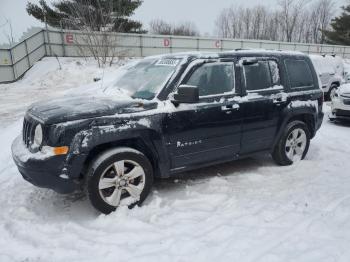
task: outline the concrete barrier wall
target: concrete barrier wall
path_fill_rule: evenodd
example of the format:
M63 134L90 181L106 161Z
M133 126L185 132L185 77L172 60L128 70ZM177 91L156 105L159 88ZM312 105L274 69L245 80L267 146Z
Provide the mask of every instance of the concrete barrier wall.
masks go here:
M142 34L102 33L96 33L97 37L94 38L94 44L98 46L107 44L113 52L118 54L118 56L137 57L141 57L169 53L192 51L205 51L214 52L231 50L236 49L257 49L288 50L299 51L310 54L335 54L346 58L350 58L350 46L344 46L306 44L279 42L259 40L223 39L195 37L167 36ZM8 49L0 49L0 83L16 81L19 78L32 66L39 60L46 56L78 57L92 55L88 46L89 34L81 31L69 31L43 30L34 34L23 41Z

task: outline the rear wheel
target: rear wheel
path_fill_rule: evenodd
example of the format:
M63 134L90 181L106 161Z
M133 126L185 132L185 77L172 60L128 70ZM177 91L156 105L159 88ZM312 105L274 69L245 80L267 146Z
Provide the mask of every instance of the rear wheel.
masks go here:
M290 165L297 161L304 159L308 151L310 143L310 133L308 128L304 122L300 121L294 121L289 123L275 148L275 149L272 155L276 163L280 165Z
M125 147L109 150L99 155L93 162L88 172L87 185L88 195L92 204L96 209L105 214L108 214L114 211L121 206L127 206L131 208L136 205L140 205L145 200L149 193L153 183L153 172L151 164L145 155L134 149Z

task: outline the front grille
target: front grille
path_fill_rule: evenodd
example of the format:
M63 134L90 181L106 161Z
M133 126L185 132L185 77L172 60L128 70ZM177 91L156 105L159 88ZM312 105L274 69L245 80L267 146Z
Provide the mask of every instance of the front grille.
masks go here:
M22 129L23 140L24 144L28 147L30 146L33 140L34 136L35 123L32 121L25 118L23 122L23 131Z
M343 103L346 105L350 105L350 99L343 99Z
M336 110L336 116L350 117L350 111L340 110Z

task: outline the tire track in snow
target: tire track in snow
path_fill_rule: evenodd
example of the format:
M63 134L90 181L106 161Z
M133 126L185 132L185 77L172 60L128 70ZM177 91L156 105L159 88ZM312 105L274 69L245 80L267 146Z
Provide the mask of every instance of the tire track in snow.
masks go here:
M271 250L278 247L278 246L284 242L289 238L294 235L305 230L307 228L315 221L323 216L328 213L330 213L336 209L338 207L345 201L349 199L350 199L350 194L347 195L334 201L333 201L322 211L314 215L305 221L298 223L292 227L293 229L289 231L279 238L279 240L271 244L267 244L263 246L246 259L243 260L245 261L249 261L251 262L258 261Z

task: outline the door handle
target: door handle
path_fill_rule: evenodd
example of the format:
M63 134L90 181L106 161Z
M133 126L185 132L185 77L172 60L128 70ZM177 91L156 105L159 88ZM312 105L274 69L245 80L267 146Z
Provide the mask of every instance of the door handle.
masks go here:
M237 104L229 104L221 106L221 110L224 111L232 111L239 110L240 106Z
M273 103L278 106L286 102L285 98L284 100L283 97L278 97L274 99L273 98Z

